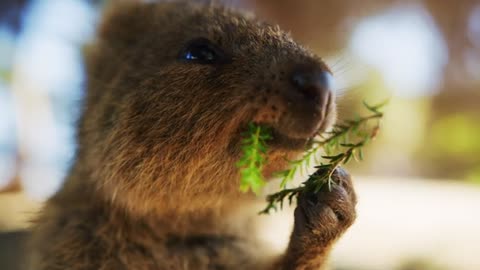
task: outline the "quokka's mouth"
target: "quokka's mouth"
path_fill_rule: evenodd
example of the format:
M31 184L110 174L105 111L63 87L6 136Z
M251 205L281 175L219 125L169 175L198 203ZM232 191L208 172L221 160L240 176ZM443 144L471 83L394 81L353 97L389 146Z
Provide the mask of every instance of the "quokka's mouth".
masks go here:
M291 137L288 135L280 132L276 129L274 128L269 129L271 130L272 139L267 142L268 145L272 147L277 149L292 150L297 150L299 151L307 149L311 144L312 143L315 136L303 138L295 138Z

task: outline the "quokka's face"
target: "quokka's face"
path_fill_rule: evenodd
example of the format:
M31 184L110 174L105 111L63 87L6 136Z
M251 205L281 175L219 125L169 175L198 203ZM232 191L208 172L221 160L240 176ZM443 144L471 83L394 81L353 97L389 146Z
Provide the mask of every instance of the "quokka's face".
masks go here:
M143 98L141 110L152 112L163 112L165 106L174 107L176 113L171 115L157 114L162 120L167 118L171 121L190 130L197 127L202 128L209 121L223 121L226 125L229 120L219 115L230 115L230 119L238 123L238 132L242 131L248 122L255 122L269 126L273 129L274 140L279 145L302 146L306 141L331 125L335 117L335 97L329 86L331 75L326 65L317 57L296 43L285 33L278 28L244 15L223 8L206 6L197 6L185 3L157 3L143 6L150 10L138 10L139 14L123 14L112 19L128 25L128 20L138 24L136 16L143 16L141 25L129 32L137 30L135 34L129 33L123 34L129 38L122 40L122 34L112 31L113 39L107 40L105 48L123 46L126 55L117 55L125 60L118 68L119 72L126 69L130 70L122 80L136 81L137 85L127 84L131 87L121 92L117 90L118 95L139 95Z
M219 7L193 5L188 3L151 3L133 5L106 18L100 30L95 53L99 59L91 68L90 106L95 107L95 117L83 116L90 129L100 129L105 132L96 135L101 159L106 160L124 155L124 171L134 174L136 169L155 164L155 158L171 159L187 163L192 160L202 164L202 160L236 161L240 153L242 135L251 121L271 128L273 139L269 142L272 167L277 169L285 155L301 152L313 137L333 124L336 114L335 97L329 86L331 75L326 65L317 57L293 41L290 36L276 27L255 19L250 16Z

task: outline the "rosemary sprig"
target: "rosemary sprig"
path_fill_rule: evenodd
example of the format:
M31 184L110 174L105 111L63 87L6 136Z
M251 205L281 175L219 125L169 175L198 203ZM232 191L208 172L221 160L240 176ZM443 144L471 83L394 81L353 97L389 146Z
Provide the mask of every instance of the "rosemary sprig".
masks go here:
M267 214L272 210L278 210L277 204L280 204L280 210L283 206L283 201L287 198L290 205L292 203L292 199L305 190L317 192L327 183L330 191L334 183L332 176L335 171L340 165L348 163L352 158L358 160L364 159L361 148L374 138L374 133L377 133L378 127L376 127L370 136L355 144L341 144L342 147L347 147L345 152L332 156L321 156L329 162L314 167L318 170L298 187L290 189L284 189L276 193L267 196L267 207L260 212L262 214Z
M267 150L266 141L271 139L270 131L268 128L250 123L248 127L248 131L244 133L245 138L242 141L242 147L243 155L240 160L236 164L237 168L240 168L241 176L240 189L242 192L246 192L250 189L258 195L262 188L265 184L265 180L263 179L262 170L266 160L265 156Z
M312 158L316 164L320 163L317 154L323 147L328 155L338 148L339 145L348 143L352 133L358 135L361 127L368 122L375 119L380 119L383 117L383 113L379 111L386 103L386 102L373 106L369 105L365 102L363 102L364 106L373 114L363 117L358 117L353 120L348 120L341 124L337 124L332 131L327 132L328 137L320 141L315 141L310 149L307 149L301 158L293 161L289 161L290 165L289 169L277 173L277 176L281 177L281 181L280 188L285 189L288 183L292 181L297 171L305 172L309 168ZM360 149L360 155L364 155L363 154ZM322 138L322 134L318 135Z
M283 189L278 192L267 196L267 207L259 213L267 214L272 210L277 210L279 204L281 209L286 198L290 204L302 191L309 191L318 192L326 183L329 189L335 184L332 178L333 173L340 165L348 163L352 159L359 160L363 160L363 155L362 148L377 136L380 124L380 121L383 116L381 109L387 102L375 106L371 106L364 102L364 106L372 113L364 117L357 117L353 120L348 120L341 124L336 125L333 129L324 136L320 135L321 140L314 142L312 147L305 152L301 159L290 161L290 169L277 173L282 177L280 187ZM258 195L265 183L262 174L262 169L266 162L266 154L267 150L266 141L271 139L270 130L266 127L257 125L250 123L248 127L248 131L244 133L245 138L242 141L242 147L243 155L236 165L241 170L241 175L240 190L244 192L251 190ZM319 166L313 166L318 170L298 187L292 188L286 188L287 184L292 180L297 172L307 171L312 160ZM321 157L324 162L321 162L317 154L323 148L327 155ZM376 125L372 129L368 129L367 123L377 119ZM338 154L331 154L336 150ZM351 143L352 140L356 140L356 143Z
M371 106L364 102L365 107L373 114L363 117L359 117L354 120L347 120L344 124L336 125L332 131L328 133L328 137L315 143L314 147L306 151L301 159L291 162L291 169L281 172L283 177L281 184L282 190L276 193L267 196L267 207L259 213L263 214L267 214L272 210L277 210L279 204L281 209L286 198L291 205L293 199L300 193L306 190L309 191L318 192L327 183L330 191L334 183L332 176L335 171L340 165L348 163L351 159L362 160L363 156L362 148L377 136L380 125L380 119L384 116L380 109L387 103L383 103L375 106ZM295 173L303 168L308 167L312 157L316 159L316 154L323 146L328 155L322 157L326 162L314 167L318 170L298 187L289 189L285 188L287 183L292 180ZM378 120L376 125L368 132L364 132L365 126L370 120ZM341 147L346 149L335 155L330 154L334 149L338 149ZM349 143L351 135L356 138L362 138L356 143Z

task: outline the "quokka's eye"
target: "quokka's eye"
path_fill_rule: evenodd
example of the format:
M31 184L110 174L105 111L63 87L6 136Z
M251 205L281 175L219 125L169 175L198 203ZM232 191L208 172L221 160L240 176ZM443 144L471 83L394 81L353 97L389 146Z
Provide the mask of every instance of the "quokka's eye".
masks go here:
M188 42L184 49L180 52L180 59L185 61L192 62L200 64L213 64L225 61L224 53L216 46L207 39L205 38L198 38Z

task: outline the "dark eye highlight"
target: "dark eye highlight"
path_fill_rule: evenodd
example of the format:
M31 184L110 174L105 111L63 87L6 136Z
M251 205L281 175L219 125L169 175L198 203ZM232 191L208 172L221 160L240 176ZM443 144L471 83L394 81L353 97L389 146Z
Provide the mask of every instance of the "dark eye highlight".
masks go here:
M191 40L180 53L180 59L185 61L192 62L200 64L213 64L225 61L224 53L216 46L207 39L205 38L196 38L198 39Z

